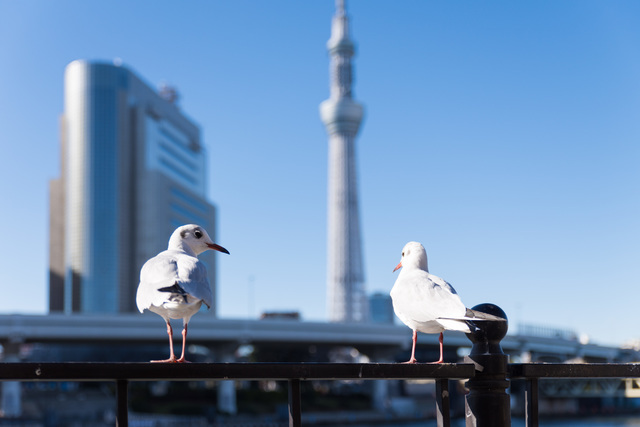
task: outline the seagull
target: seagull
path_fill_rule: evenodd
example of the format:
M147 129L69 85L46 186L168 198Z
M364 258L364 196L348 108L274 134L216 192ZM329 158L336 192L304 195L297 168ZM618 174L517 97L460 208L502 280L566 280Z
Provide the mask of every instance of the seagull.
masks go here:
M415 353L418 331L425 333L439 333L440 355L439 360L432 363L443 363L443 330L453 330L468 333L478 328L471 322L481 320L505 320L498 317L466 308L452 286L443 279L428 272L427 255L423 245L417 242L409 242L403 247L401 260L394 270L402 269L390 293L395 313L402 322L413 330L413 343L410 361L404 363L416 363Z
M205 230L198 225L190 224L177 228L172 234L169 240L168 249L147 261L143 266L140 273L140 281L137 292L136 301L140 313L147 309L161 316L166 322L170 345L170 358L165 360L154 360L151 362L185 362L185 345L189 320L200 308L203 303L210 309L213 298L212 292L207 277L206 267L196 256L210 249L229 254L227 250L221 246L214 243ZM173 331L169 319L183 319L182 342L182 354L180 358L176 359L173 348Z

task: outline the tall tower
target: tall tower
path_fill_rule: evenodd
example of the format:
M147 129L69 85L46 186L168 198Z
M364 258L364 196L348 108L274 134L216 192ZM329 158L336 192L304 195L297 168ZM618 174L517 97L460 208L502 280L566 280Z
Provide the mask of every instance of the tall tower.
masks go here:
M327 274L329 319L335 322L359 322L367 320L368 308L364 287L356 175L355 150L355 140L363 115L363 106L352 99L352 70L351 59L354 53L354 43L349 39L348 20L345 9L345 0L336 0L336 13L333 18L331 36L327 44L330 57L330 98L320 104L320 115L329 135L328 206L328 257Z

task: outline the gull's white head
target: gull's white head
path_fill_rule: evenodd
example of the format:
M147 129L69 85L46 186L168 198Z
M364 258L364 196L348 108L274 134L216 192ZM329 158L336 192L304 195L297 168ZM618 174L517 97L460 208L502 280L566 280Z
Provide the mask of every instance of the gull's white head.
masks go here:
M394 272L401 268L409 269L418 268L428 272L427 256L425 248L418 242L409 242L404 247L402 251L402 257L400 263L395 267Z
M194 224L189 224L177 228L172 234L169 241L169 249L181 249L187 252L192 251L196 256L210 249L229 254L229 252L224 248L214 243L204 228Z

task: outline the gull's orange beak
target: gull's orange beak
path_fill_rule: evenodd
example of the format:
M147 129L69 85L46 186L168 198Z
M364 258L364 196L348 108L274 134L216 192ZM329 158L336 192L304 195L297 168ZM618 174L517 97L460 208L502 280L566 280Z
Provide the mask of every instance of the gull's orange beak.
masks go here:
M207 246L211 249L228 254L230 254L228 250L221 246L214 243L210 244L208 242Z
M395 268L393 271L394 272L401 268L402 268L402 262L400 262Z

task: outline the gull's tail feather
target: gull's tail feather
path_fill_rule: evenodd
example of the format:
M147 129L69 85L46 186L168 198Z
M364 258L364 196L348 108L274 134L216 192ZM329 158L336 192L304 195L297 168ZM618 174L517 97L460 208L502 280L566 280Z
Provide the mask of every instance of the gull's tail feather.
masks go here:
M478 311L470 309L466 309L465 316L463 317L440 317L436 320L453 321L462 322L468 326L470 330L475 331L481 329L474 322L489 321L506 321L508 320L501 317ZM452 327L447 329L458 330L462 329ZM462 330L465 333L467 331Z
M467 320L456 318L446 318L440 317L436 319L439 324L447 330L458 331L465 333L470 333L473 327Z
M480 321L507 321L507 319L497 316L482 312L470 309L467 309L465 315L465 320Z
M468 309L464 317L438 317L437 320L450 320L463 322L492 321L507 321L504 318Z

